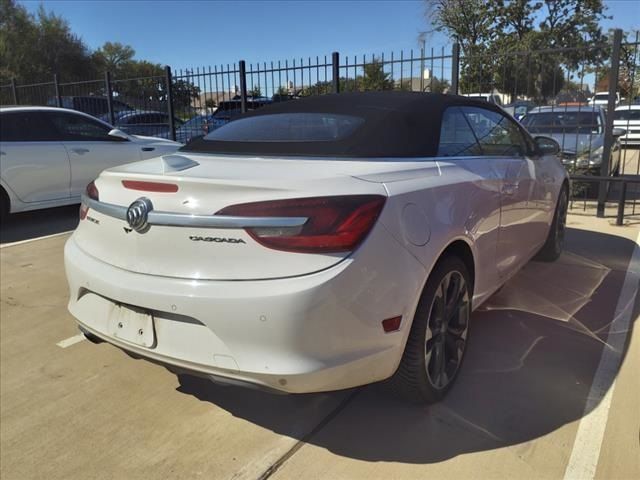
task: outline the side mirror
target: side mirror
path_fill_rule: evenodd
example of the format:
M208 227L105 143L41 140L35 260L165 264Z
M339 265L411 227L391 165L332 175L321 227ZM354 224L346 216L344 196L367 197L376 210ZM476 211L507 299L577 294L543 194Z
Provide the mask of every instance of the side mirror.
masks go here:
M558 142L552 138L543 136L538 136L534 138L534 139L538 153L542 155L557 155L560 151L560 146Z
M613 137L620 137L626 135L627 132L626 129L620 128L613 128L612 133Z
M108 132L109 137L110 136L119 139L122 141L129 141L130 139L129 135L128 135L124 132L118 129L113 129Z

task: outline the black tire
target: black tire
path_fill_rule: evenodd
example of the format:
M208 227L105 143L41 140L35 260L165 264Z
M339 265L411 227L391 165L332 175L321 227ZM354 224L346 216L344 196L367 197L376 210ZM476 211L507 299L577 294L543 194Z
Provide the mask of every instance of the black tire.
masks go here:
M556 207L553 220L548 235L546 242L538 253L535 259L541 261L552 262L558 259L563 251L565 238L566 222L566 218L568 207L568 189L564 186L560 193Z
M448 256L440 260L431 274L420 299L413 321L403 356L397 371L388 383L393 392L411 402L426 404L438 402L444 397L453 384L460 370L466 349L469 329L469 319L471 311L472 285L466 265L458 257ZM453 297L453 302L447 306L447 296ZM456 281L459 287L458 294L454 293Z
M10 211L10 203L9 198L4 189L0 187L0 221L4 222L8 219Z

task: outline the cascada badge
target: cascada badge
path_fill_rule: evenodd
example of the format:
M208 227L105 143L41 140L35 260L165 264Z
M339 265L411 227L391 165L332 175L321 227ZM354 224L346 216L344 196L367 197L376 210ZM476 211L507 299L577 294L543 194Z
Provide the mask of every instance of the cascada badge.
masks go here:
M190 241L198 241L218 243L242 244L247 244L244 240L240 238L220 237L213 237L193 236L189 236Z
M142 233L148 226L148 214L154 208L151 202L148 198L142 197L133 202L128 208L126 214L126 219L130 229L125 228L125 232L129 233L132 229Z

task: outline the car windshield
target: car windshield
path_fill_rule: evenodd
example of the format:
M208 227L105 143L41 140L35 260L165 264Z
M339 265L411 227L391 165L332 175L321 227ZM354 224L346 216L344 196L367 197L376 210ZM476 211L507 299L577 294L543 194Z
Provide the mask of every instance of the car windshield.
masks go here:
M576 133L577 134L598 134L602 133L602 128L600 116L597 112L592 112L588 111L578 112L559 111L557 112L549 112L531 113L524 117L522 123L531 133L566 134Z
M203 124L206 121L206 117L201 116L197 116L192 118L184 123L180 128L183 129L188 129L201 128Z
M621 110L616 110L614 113L614 120L624 120L629 121L633 120L637 121L640 120L640 109L625 109Z
M325 113L284 113L242 118L229 123L217 129L205 136L203 140L216 141L241 142L328 142L340 140L348 136L363 123L364 119L354 116Z
M606 94L596 94L594 98L597 100L607 100L608 98L608 93L604 93Z

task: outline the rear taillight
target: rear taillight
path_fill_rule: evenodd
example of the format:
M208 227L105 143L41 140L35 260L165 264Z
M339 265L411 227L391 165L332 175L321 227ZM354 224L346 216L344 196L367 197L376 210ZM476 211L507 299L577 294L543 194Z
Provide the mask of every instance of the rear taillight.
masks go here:
M99 192L96 186L94 180L87 185L86 190L86 195L90 198L94 200L99 200Z
M246 228L253 239L262 245L273 249L303 253L326 253L352 251L364 240L374 225L384 205L386 197L377 195L350 195L346 196L316 197L258 202L234 205L221 210L215 214L246 217L307 217L308 219L302 227L286 228Z
M99 192L93 180L87 186L85 191L85 195L94 200L99 200ZM82 203L80 207L79 216L81 221L85 219L89 211L89 207L83 203Z

